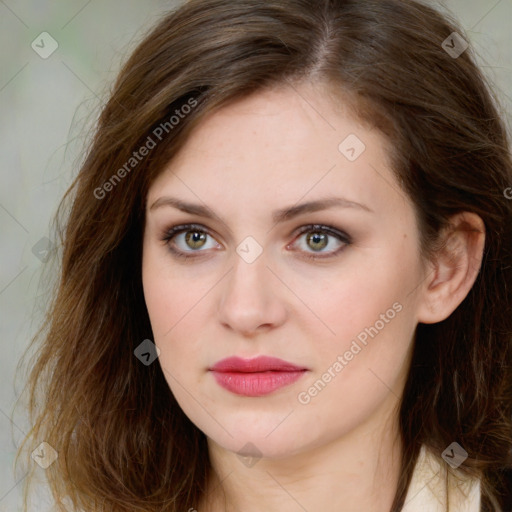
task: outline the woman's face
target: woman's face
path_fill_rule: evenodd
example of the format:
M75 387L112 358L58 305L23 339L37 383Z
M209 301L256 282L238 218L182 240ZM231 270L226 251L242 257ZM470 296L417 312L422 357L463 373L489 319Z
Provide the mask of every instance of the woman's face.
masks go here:
M389 167L384 136L359 124L331 101L323 88L308 86L261 91L211 114L194 132L181 152L155 181L148 192L143 251L143 280L144 292L160 364L172 392L186 415L214 442L227 450L271 457L286 456L317 447L384 421L398 404L409 365L411 345L418 320L418 288L425 276L419 252L419 240L413 207L397 183ZM226 358L253 359L262 356L281 359L281 364L262 360L260 367L253 362L213 367ZM164 240L172 228L189 224L171 238Z

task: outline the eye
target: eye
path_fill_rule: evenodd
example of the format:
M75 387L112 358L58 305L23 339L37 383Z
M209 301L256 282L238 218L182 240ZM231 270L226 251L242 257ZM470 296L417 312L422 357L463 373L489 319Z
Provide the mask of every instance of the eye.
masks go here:
M206 247L206 238L211 236L208 232L199 225L191 224L176 226L166 231L165 235L163 239L171 252L178 257L187 259L196 257L200 255L191 255L186 253L197 252L205 252L200 250L204 248L209 249L213 247ZM175 247L177 244L178 248Z
M303 226L299 231L293 243L286 246L294 251L298 251L294 247L304 234L305 236L305 246L300 247L298 252L303 252L306 259L318 259L331 257L337 254L352 243L350 236L343 232L332 227L317 224ZM213 238L203 226L194 224L187 224L173 227L166 231L162 239L174 255L180 258L187 259L194 258L202 255L193 253L206 252L201 249L219 248L221 244L215 243L208 245L207 242L208 237ZM336 240L338 247L330 251L323 251L332 244L330 239ZM309 253L308 248L314 251Z
M300 240L303 235L306 235L302 246L299 250L305 253L304 257L308 259L317 259L331 257L338 254L348 245L352 243L350 236L343 232L332 227L316 224L302 227L299 232L296 240ZM330 251L324 251L325 248L333 245L338 247ZM334 244L329 241L333 238L337 240ZM286 247L294 247L295 242ZM307 251L312 248L313 253Z

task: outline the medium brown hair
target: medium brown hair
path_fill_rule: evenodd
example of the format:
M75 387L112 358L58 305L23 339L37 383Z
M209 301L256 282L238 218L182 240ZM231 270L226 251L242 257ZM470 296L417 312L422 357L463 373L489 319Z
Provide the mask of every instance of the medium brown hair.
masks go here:
M485 222L486 236L483 263L473 287L459 307L444 322L417 325L412 362L401 403L399 421L403 445L402 472L391 511L401 510L422 443L439 455L455 440L470 454L460 469L481 479L484 510L499 511L503 469L511 466L512 426L511 340L512 336L512 204L503 194L512 184L512 164L505 125L499 114L499 103L476 64L471 47L456 58L443 49L442 42L455 31L468 40L458 23L429 6L410 0L191 0L164 18L140 43L121 70L78 175L63 198L56 217L56 231L63 250L58 284L44 323L32 341L39 347L29 380L33 428L26 440L32 448L44 439L60 454L46 472L56 502L89 511L184 511L198 505L205 492L210 466L205 435L187 418L172 395L159 364L142 365L133 351L143 340L153 338L142 289L141 264L145 201L149 185L177 153L205 115L262 88L311 82L327 84L364 124L380 129L389 142L395 178L413 202L420 232L422 256L431 257L438 248L437 240L453 214L464 211L477 213ZM126 168L135 151L147 143L149 136L158 144L144 157ZM172 114L195 101L195 107L169 127ZM156 142L156 130L165 123L165 136Z

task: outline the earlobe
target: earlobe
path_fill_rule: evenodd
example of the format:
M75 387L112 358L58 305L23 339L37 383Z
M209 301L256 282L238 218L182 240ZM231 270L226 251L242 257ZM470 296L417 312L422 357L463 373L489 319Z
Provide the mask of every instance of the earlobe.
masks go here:
M418 311L418 322L425 323L437 323L447 318L460 305L471 289L480 271L485 243L485 226L482 220L478 215L468 212L462 212L450 218L450 227L442 234L441 245L431 264L431 272L422 289L422 295Z

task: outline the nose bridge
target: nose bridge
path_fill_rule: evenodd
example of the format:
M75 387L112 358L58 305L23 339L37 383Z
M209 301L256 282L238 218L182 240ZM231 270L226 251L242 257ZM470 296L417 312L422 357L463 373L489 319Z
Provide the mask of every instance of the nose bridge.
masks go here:
M245 308L260 308L262 304L270 293L269 288L269 272L266 266L267 260L263 253L256 257L251 249L247 250L247 246L242 243L237 248L237 252L234 256L233 267L228 278L228 284L225 296L225 301L230 301L234 300L240 305L240 309Z
M226 277L226 283L223 289L219 305L220 320L234 330L249 332L256 329L261 325L273 324L280 321L284 309L273 289L274 284L272 274L267 267L268 260L262 246L256 245L254 240L244 240L237 248L234 256L232 269Z

